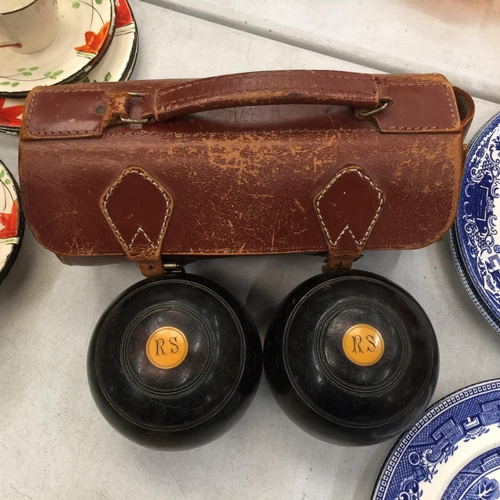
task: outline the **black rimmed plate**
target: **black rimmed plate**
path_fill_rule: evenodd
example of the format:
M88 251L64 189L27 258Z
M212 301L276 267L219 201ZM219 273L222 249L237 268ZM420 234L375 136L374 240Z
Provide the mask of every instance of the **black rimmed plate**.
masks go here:
M43 50L34 54L20 54L8 49L2 49L2 56L0 60L0 95L7 97L25 97L32 88L39 85L51 85L76 82L85 76L102 58L110 45L115 29L115 0L59 0L58 5L60 22L57 37L51 45Z
M136 63L139 44L139 37L136 23L127 0L116 0L116 28L109 48L99 63L84 77L79 81L84 82L91 82L124 81L130 78ZM0 97L0 132L19 134L24 107L25 98L5 97Z
M0 160L0 283L4 280L15 262L22 240L24 232L24 219L20 205L19 189L14 178L5 165Z

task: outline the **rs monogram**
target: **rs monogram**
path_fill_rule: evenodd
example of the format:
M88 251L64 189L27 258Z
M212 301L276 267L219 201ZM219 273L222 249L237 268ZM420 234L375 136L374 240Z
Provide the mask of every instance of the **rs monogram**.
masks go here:
M369 366L378 362L382 356L384 351L384 342L382 336L378 330L367 324L356 324L348 329L345 333L342 341L342 345L344 353L349 360L354 363L361 366Z

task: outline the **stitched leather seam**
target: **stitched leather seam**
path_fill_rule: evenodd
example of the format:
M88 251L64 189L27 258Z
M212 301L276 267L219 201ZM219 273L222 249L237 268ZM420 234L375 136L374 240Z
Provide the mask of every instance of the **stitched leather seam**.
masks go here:
M327 240L331 247L335 247L342 236L347 230L354 241L359 246L357 247L364 245L369 236L369 235L381 212L383 204L382 192L366 174L361 173L360 169L356 168L349 168L341 171L328 183L316 200L316 210L322 227L327 237ZM379 204L374 216L363 237L360 241L357 240L350 228L348 224L347 224L337 237L335 241L333 241L322 216L319 205L321 200L333 184L343 175L350 172L355 172L362 178L368 181L377 194Z
M165 193L164 189L153 179L146 175L139 169L132 168L122 173L115 181L104 198L102 204L104 212L108 222L116 233L119 239L125 248L130 251L136 239L141 232L149 243L152 249L156 251L159 247L165 227L166 227L167 221L170 214L170 203L168 198ZM107 203L114 190L125 176L131 174L132 172L141 176L146 180L154 185L160 192L164 198L166 203L166 208L159 236L156 244L150 239L141 226L139 226L130 243L131 244L126 243L126 242L119 230L114 223L107 209Z
M440 86L444 87L445 92L453 124L455 121L456 123L456 118L451 99L450 94L450 90L447 86L440 83L389 83L385 86L389 87L396 86L402 87L417 86ZM455 130L454 126L445 128L433 126L434 127L397 127L393 126L387 128L390 130L444 130L442 131L451 130Z
M390 87L393 86L443 86L443 84L438 82L411 82L403 83L389 82L385 85Z
M341 79L372 82L375 83L375 79L373 75L368 75L359 74L356 76L330 75L322 75L311 73L304 75L297 74L294 78L321 79L327 78L336 79ZM206 79L197 80L176 86L173 88L165 90L165 93L174 92L174 91L192 87L193 86L206 84ZM235 75L227 75L229 76L222 77L225 81L242 80L247 79L247 76Z
M335 75L323 75L325 76L311 74L303 76L297 75L297 78L304 78L320 80L326 78L351 80L371 82L373 83L373 92L356 92L355 95L364 94L369 95L373 95L376 91L375 79L372 77L363 78ZM163 95L173 92L192 87L206 85L206 81L202 80L198 80L193 82L187 83L170 89L166 89L161 91ZM208 97L212 97L213 94L204 94L206 95L184 98L175 100L165 105L161 105L157 111L161 112L175 104L194 99L204 99ZM242 80L246 78L238 75L231 77L225 77L225 81L237 80ZM252 89L252 92L260 92L265 90L269 90L269 87L265 87L261 89ZM353 92L349 89L347 90L338 90L338 92ZM360 96L360 100L368 101L368 99L364 99Z
M35 131L37 132L29 131L33 135L60 135L79 134L83 134L96 133L95 128L94 130L82 131L78 130L58 131ZM35 107L37 101L38 95L35 95L31 100L27 120L27 129L29 130L32 117ZM69 93L73 92L72 90L62 89L51 89L51 93ZM77 92L103 92L101 91L97 91L93 89L82 89ZM44 92L41 93L44 94Z
M52 135L69 135L73 134L77 135L90 134L94 134L98 132L96 129L92 129L94 130L89 130L81 131L83 130L50 131L44 131L30 132L31 134L35 136Z
M391 126L393 127L388 127L388 129L393 130L451 130L450 128L442 129L441 128L436 126L428 127L401 127Z
M213 96L213 94L206 94L190 97L177 99L169 102L167 105L163 105L156 111L160 113L171 108L178 104L188 101L195 101L199 99L205 100ZM365 94L369 96L373 96L373 93L367 92L357 92L355 95L355 99L364 102L373 102L373 100L368 97L364 97L359 94ZM340 89L336 92L344 92L348 93L353 91L346 89ZM261 92L268 89L264 88L265 89L252 89L252 92ZM333 100L329 95L328 100Z

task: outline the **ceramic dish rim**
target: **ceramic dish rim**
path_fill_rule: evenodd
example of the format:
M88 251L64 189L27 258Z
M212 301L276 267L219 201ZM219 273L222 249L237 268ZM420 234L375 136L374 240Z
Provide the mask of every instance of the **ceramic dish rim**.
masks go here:
M382 480L388 464L392 459L396 450L400 447L402 442L407 435L414 431L416 427L420 425L420 428L414 433L414 437L418 435L430 422L425 425L421 425L421 423L426 416L435 408L459 394L476 387L485 386L494 383L499 384L499 387L495 391L500 393L500 377L486 380L473 383L458 389L444 396L428 406L417 421L397 438L396 441L387 454L381 466L369 500L389 500L385 496L377 497ZM442 411L447 411L450 409L448 408ZM478 393L475 397L480 396Z
M110 24L107 38L107 43L103 43L95 56L84 64L81 68L65 78L55 81L51 84L50 82L44 82L43 85L52 86L62 84L74 83L81 79L93 69L93 67L99 63L109 48L114 37L116 27L115 0L102 0L102 2L107 2L109 5L109 22ZM8 92L0 88L0 97L11 98L22 97L26 97L32 88L38 85L34 85L28 90L16 91ZM68 7L68 12L72 12L72 7ZM52 46L52 43L50 47L44 50L49 50ZM55 43L60 39L58 38Z
M126 64L121 74L120 78L116 80L112 80L113 82L126 81L130 79L137 63L140 41L138 27L130 4L130 0L126 0L127 4L129 7L132 19L135 29L131 34L133 34L133 38L130 53ZM13 135L19 135L20 131L20 126L11 126L0 123L0 132ZM25 99L22 97L16 97L10 96L9 99ZM116 34L116 29L112 40L112 42ZM103 63L103 61L99 61L98 65ZM90 70L97 69L97 67ZM87 74L90 75L91 71Z
M456 225L454 223L449 232L449 243L456 269L464 287L472 301L487 322L500 334L500 319L490 309L475 286L471 276L469 274L459 247Z
M0 268L0 286L10 272L19 254L24 237L25 229L25 219L21 201L19 185L12 173L7 167L4 162L0 159L0 167L5 169L14 187L15 193L16 191L19 210L18 211L18 232L16 237L20 240L15 244L13 246L13 250L8 256L5 264L3 268Z
M467 166L470 155L478 142L486 130L497 121L500 126L500 112L496 112L487 122L483 124L470 141L468 147L468 152L464 167L464 174L460 189L457 213L454 224L458 254L463 264L463 268L466 272L470 280L471 287L478 295L481 300L482 307L476 306L481 311L492 327L500 333L500 326L492 324L491 319L484 313L488 311L496 318L500 321L500 303L498 303L498 314L493 307L494 305L487 295L482 290L480 285L471 270L467 264L467 259L464 255L464 243L459 233L460 232L459 215L464 187L465 175L468 171ZM472 301L476 304L478 296Z

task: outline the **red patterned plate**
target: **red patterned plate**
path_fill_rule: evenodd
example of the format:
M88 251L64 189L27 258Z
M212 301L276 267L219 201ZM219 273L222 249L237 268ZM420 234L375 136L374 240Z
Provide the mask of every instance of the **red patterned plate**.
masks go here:
M10 270L18 254L24 232L24 217L20 205L19 189L15 180L5 165L0 160L0 283L4 279Z

